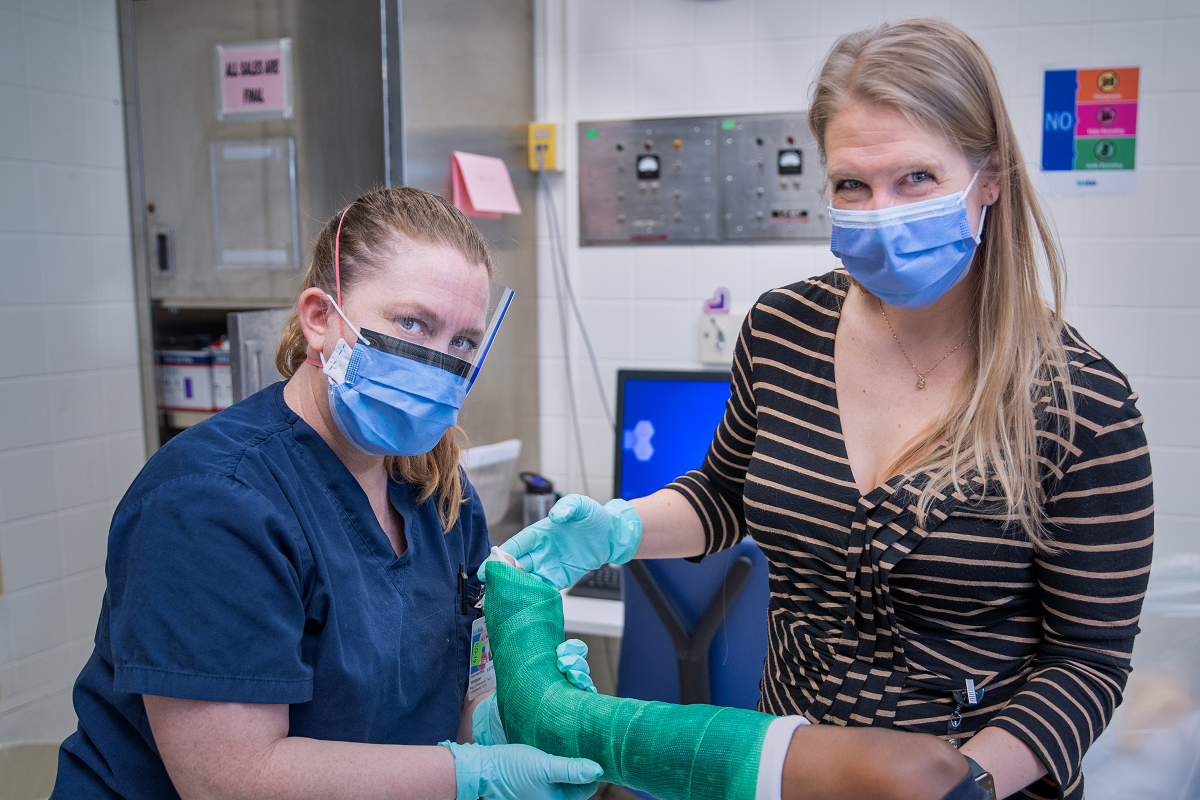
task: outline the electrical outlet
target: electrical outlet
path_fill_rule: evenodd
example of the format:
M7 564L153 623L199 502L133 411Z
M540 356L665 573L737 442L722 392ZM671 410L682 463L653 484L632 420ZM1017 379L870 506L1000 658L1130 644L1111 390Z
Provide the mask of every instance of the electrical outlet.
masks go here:
M742 317L729 313L714 314L710 313L702 313L699 320L698 331L698 339L699 361L706 364L715 364L728 365L732 363L734 347L735 346Z
M539 154L541 158L541 165L548 171L559 171L557 155L558 150L557 137L557 125L553 123L543 123L533 122L528 124L527 143L530 170L539 171Z

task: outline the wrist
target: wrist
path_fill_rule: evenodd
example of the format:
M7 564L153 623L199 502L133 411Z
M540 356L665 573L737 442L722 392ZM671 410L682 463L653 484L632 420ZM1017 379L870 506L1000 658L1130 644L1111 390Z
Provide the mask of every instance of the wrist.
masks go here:
M460 744L448 741L439 742L439 746L449 749L454 759L454 766L456 790L455 800L476 800L482 795L483 783L482 747L480 745Z
M969 776L974 783L982 789L987 792L987 800L997 800L997 795L994 780L990 773L984 769L981 765L969 756L962 754L968 763L969 771Z
M641 542L642 534L642 520L631 504L622 499L614 499L603 505L616 519L615 530L610 538L610 550L608 563L623 564L632 560Z
M761 750L755 796L756 800L781 800L783 769L792 738L798 728L810 723L805 717L799 716L778 717L768 726Z

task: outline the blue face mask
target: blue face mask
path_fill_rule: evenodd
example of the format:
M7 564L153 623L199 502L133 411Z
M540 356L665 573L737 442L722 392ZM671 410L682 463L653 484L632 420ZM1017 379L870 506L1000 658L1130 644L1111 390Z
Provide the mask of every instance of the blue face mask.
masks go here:
M923 308L937 301L967 273L980 239L987 207L982 208L979 235L972 232L964 199L979 175L978 170L965 190L953 194L879 210L854 210L829 208L833 225L831 248L853 278L871 293L890 305L903 309Z
M484 341L477 349L475 361L467 361L406 341L365 329L356 332L359 336L353 348L340 338L328 361L321 353L321 368L328 378L328 396L331 413L339 431L360 451L375 456L414 456L429 452L456 423L458 413L480 368L512 296L511 290L497 286L500 303L487 326ZM330 299L336 310L349 325L336 302Z

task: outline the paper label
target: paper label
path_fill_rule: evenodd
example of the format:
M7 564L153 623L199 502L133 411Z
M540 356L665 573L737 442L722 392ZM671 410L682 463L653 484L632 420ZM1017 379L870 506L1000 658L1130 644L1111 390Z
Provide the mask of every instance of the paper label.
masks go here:
M322 370L335 384L342 385L345 381L345 376L353 349L343 339L339 339L331 356L326 361Z
M496 689L496 678L485 618L481 616L472 625L470 672L467 699L472 700L485 693Z
M273 40L215 45L215 53L217 74L217 120L234 119L264 119L275 118L290 119L293 115L291 91L291 38Z

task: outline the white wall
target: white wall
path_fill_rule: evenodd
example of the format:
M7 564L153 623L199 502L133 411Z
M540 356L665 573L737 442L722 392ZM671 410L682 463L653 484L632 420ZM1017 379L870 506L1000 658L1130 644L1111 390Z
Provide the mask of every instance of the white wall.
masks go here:
M0 0L0 563L4 587L0 599L0 741L62 738L75 728L69 688L90 652L104 585L103 569L108 523L117 502L144 460L133 293L124 130L115 0Z

